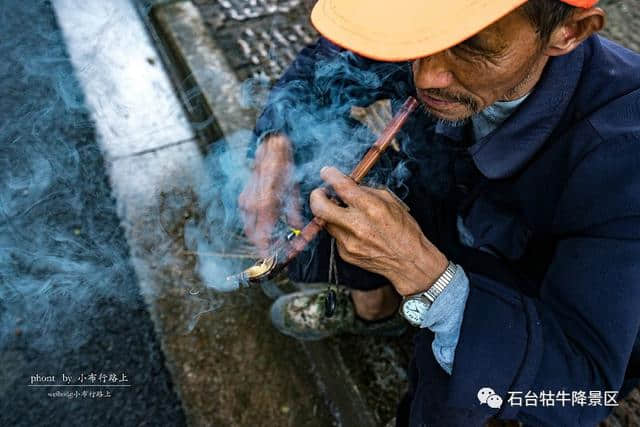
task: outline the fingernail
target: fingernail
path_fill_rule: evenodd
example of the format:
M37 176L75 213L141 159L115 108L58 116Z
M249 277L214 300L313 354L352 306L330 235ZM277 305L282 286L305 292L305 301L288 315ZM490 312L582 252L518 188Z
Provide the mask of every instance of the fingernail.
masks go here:
M329 167L330 166L323 166L320 171L320 173L324 173Z

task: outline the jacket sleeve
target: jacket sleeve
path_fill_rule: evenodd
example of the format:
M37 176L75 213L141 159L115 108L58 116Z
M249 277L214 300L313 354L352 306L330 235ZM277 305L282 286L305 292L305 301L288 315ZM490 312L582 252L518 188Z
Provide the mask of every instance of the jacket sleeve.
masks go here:
M385 98L402 102L411 89L407 63L387 63L369 60L338 47L322 37L317 42L303 49L272 89L263 110L256 123L253 140L249 145L248 157L253 157L256 147L264 136L275 133L287 134L292 144L296 168L294 177L299 184L302 200L303 215L310 218L311 214L308 202L308 194L323 183L318 173L324 165L333 165L345 171L350 169L374 139L369 130L350 117L352 106L366 106L378 99ZM290 277L300 281L327 281L329 239L322 235L312 248L301 255L289 267ZM356 288L381 286L389 282L384 278L338 260L340 281Z
M458 267L454 276L449 284L433 303L427 311L421 325L422 328L427 328L434 333L434 339L432 345L432 351L436 360L445 372L451 375L453 363L455 356L455 351L459 338L460 330L463 318L464 310L469 291L469 281L462 267Z
M378 99L387 98L403 100L411 90L411 83L407 63L388 63L370 60L338 47L322 37L317 42L304 48L295 59L272 89L263 110L258 119L254 131L254 141L267 134L278 132L288 135L297 150L297 157L312 152L315 147L321 146L326 147L328 143L346 137L354 138L354 124L350 119L351 106L365 106Z
M341 49L321 37L314 43L304 48L298 54L292 63L276 83L271 90L264 108L258 118L254 130L255 139L258 140L264 135L277 132L287 134L291 133L291 126L296 122L291 113L300 109L303 104L310 103L309 96L312 90L316 64L321 61L326 61L335 57Z
M630 355L640 327L640 180L637 166L640 162L639 137L628 135L615 141L604 143L588 155L573 171L559 205L555 221L558 237L555 255L544 279L538 298L530 298L513 288L484 276L469 274L470 287L451 377L443 378L429 358L425 343L416 342L416 356L421 378L430 378L429 393L442 399L441 408L459 408L457 412L477 421L493 416L508 419L517 419L531 425L595 425L606 416L611 408L601 405L583 405L569 401L563 407L555 398L558 392L600 392L620 390ZM555 406L543 407L539 398L536 406L510 405L508 391L527 393L553 392ZM480 403L476 395L482 387L491 387L503 400L501 408L495 409ZM432 403L421 403L422 419L434 421L443 414Z

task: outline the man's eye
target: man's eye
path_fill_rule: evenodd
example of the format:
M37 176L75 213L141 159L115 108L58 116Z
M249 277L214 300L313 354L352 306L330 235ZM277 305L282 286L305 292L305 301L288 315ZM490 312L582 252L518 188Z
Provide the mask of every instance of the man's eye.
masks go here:
M483 51L472 47L463 43L455 46L452 49L455 53L467 57L477 58L486 56L486 53Z

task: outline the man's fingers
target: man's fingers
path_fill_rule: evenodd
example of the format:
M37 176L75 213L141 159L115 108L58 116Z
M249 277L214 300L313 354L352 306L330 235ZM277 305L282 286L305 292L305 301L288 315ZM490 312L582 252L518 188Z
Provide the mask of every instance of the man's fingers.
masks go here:
M277 201L276 203L269 197L259 199L255 197L247 197L244 202L244 206L241 206L244 233L254 246L261 250L265 249L269 246L272 232L276 222L279 210Z
M285 135L273 134L266 137L257 149L250 179L238 200L238 205L243 215L245 233L249 240L260 250L267 249L271 243L273 231L279 217L283 210L288 213L288 221L295 222L294 226L302 223L299 212L299 207L294 205L290 208L286 206L287 190L291 178L292 156L291 143Z
M392 190L385 186L381 186L376 188L369 187L365 187L361 186L361 188L371 194L384 200L398 205L402 207L405 211L410 211L409 207L400 197L395 194Z
M348 212L348 208L344 208L337 205L335 202L328 198L326 190L321 188L313 190L310 196L310 207L314 215L330 223L341 225L345 225Z
M254 199L255 187L251 179L251 181L245 187L239 196L237 200L239 208L244 211L250 209L252 199Z
M273 212L265 212L257 217L253 234L250 238L252 242L259 250L263 254L270 246L272 235L277 219L277 215Z
M346 240L347 236L349 235L349 231L339 225L327 223L324 228L331 236L335 238L338 245L342 245L342 242Z
M299 186L295 185L292 190L292 194L287 198L287 202L285 206L285 213L287 220L289 226L299 229L303 227L304 223L301 212L300 199L300 191Z
M241 209L241 212L243 224L243 230L246 237L255 245L254 239L256 226L257 216L254 210L248 209Z
M363 193L356 182L351 178L343 174L336 167L324 167L320 172L321 178L330 186L331 186L340 199L348 205L357 206L359 202L359 199Z

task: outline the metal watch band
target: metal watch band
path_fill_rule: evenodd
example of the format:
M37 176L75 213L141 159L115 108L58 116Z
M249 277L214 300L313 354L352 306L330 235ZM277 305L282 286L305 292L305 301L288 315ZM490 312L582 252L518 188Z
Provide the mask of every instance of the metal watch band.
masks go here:
M457 265L450 261L445 271L427 291L422 294L425 296L432 304L438 296L443 292L446 287L452 280L457 270Z

